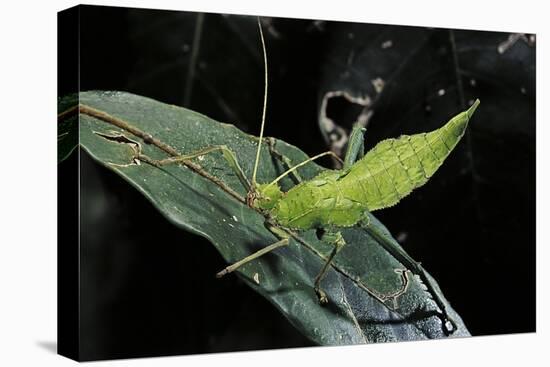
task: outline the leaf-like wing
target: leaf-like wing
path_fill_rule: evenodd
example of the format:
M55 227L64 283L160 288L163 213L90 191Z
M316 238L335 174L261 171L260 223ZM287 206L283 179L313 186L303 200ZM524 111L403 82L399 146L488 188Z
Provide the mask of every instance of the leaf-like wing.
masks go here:
M396 204L415 189L425 184L443 163L464 135L470 119L479 104L478 99L469 109L458 114L440 128L430 132L411 135L403 135L396 139L387 139L380 142L366 154L364 158L352 167L349 174L342 181L356 181L360 180L374 189L369 191L371 195L366 197L366 204L370 211L386 208Z

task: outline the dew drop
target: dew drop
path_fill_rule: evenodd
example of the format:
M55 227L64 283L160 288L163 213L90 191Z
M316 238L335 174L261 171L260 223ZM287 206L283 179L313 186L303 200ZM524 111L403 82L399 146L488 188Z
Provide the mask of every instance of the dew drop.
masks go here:
M408 233L406 232L401 232L397 235L396 240L400 243L404 242L407 238L408 237Z
M379 93L383 90L385 84L384 80L379 77L378 78L371 80L372 85L373 85L376 92Z
M388 40L384 41L381 45L381 48L384 49L385 49L389 48L393 46L393 44L392 40Z

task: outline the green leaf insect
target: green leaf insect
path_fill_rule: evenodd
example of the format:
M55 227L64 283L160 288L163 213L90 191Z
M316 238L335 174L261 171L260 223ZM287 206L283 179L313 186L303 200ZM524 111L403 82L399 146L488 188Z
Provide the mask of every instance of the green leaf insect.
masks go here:
M388 251L421 279L431 293L442 312L442 320L446 334L452 333L456 328L454 321L448 317L444 303L434 289L422 266L392 242L374 226L370 226L370 212L393 206L415 189L425 184L441 165L461 139L465 132L469 121L480 102L477 99L469 109L458 114L440 128L431 132L412 135L404 135L396 139L383 140L358 160L363 148L353 149L353 143L358 141L363 142L364 129L355 127L351 135L349 148L346 154L343 170L326 170L308 181L303 182L283 193L277 182L297 167L297 165L269 184L253 184L250 194L253 198L250 205L267 211L270 218L280 226L299 230L322 229L323 234L336 246L315 282L315 290L322 304L328 301L325 293L320 287L320 283L333 257L345 243L337 228L342 227L360 226L376 239Z

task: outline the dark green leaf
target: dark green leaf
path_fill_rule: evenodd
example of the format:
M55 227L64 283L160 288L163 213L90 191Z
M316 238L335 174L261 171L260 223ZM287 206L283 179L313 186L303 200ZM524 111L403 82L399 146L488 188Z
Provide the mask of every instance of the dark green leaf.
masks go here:
M434 302L417 278L408 273L409 282L407 291L400 296L382 303L377 299L402 289L403 279L396 270L404 268L359 227L342 231L348 245L337 255L333 266L323 283L330 301L328 306L320 306L313 290L313 282L331 248L317 240L313 230L299 234L300 241L292 240L288 247L282 248L242 267L237 273L248 285L265 297L283 313L295 327L315 342L326 345L439 338L444 336ZM139 137L104 120L81 113L80 118L80 146L98 162L116 172L149 199L168 220L180 227L205 237L215 246L227 262L234 262L263 247L275 242L277 238L265 228L263 216L230 195L218 185L186 167L174 165L159 168L135 159L135 149L141 149L144 154L156 160L170 156L154 144L148 144ZM159 140L181 153L188 153L211 145L226 144L234 151L247 176L251 176L257 139L228 124L221 124L195 112L131 94L115 92L87 92L80 95L80 103L122 120ZM215 176L241 195L245 196L245 190L221 156L215 153L194 160L207 172ZM258 177L259 182L267 182L275 177L286 168L264 147ZM274 148L294 162L299 162L307 157L301 150L276 139ZM323 168L311 163L299 172L303 178L310 178ZM451 308L449 313L458 323L459 329L453 336L470 335L459 317ZM287 188L294 184L291 179L286 179L282 186ZM387 232L381 223L375 222L376 226Z

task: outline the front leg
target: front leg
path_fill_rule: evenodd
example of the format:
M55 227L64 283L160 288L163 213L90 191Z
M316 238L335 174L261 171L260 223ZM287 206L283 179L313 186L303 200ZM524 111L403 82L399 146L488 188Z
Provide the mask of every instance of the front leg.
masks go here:
M276 144L276 139L271 137L265 138L265 139L269 148L270 154L280 161L286 168L288 171L293 165L291 159L282 153L277 150L275 146ZM297 171L292 171L292 175L296 183L301 183L303 180L301 176Z
M140 153L137 158L156 166L163 166L182 163L204 155L216 152L220 152L231 168L235 173L246 190L250 193L251 185L239 164L235 153L225 145L214 145L199 150L189 154L171 157L160 160L154 160Z

